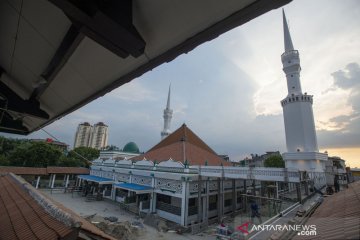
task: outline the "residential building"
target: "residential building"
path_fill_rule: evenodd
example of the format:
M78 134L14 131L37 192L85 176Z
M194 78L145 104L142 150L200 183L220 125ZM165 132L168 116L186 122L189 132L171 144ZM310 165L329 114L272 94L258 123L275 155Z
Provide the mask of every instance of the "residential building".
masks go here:
M91 139L92 135L92 127L89 122L79 123L75 136L74 144L74 148L81 147L88 147L90 144Z
M246 158L240 161L237 165L243 166L256 167L264 167L264 163L266 159L272 156L281 156L280 152L278 151L269 151L262 155L255 154L251 154L251 158Z
M345 160L341 159L342 158L335 156L331 156L333 157L328 157L328 161L326 163L325 168L326 166L325 171L327 183L328 186L333 186L336 179L340 185L344 185L348 184L348 178L346 169Z
M54 146L64 152L67 152L68 150L69 145L63 142L57 141L58 140L54 140L51 138L47 138L45 139L31 139L32 142L45 142L53 146Z
M108 143L108 126L103 123L104 122L97 122L93 127L93 129L90 143L88 146L92 148L99 149L99 150L106 147Z

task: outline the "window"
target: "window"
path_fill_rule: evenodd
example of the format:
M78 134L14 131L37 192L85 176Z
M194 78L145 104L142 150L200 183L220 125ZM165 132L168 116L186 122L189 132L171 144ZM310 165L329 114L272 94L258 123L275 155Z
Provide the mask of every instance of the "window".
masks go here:
M198 199L195 198L190 198L189 201L189 207L194 206L196 206L196 201L194 201Z
M157 201L169 204L171 204L171 196L161 194L157 194Z

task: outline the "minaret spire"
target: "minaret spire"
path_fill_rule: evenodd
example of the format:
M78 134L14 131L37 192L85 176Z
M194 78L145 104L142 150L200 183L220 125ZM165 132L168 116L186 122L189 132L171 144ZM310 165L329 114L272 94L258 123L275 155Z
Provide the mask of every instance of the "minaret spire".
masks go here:
M171 83L170 83L168 92L168 96L166 109L170 109L170 103L171 89Z
M170 133L170 125L173 111L170 107L171 88L171 83L169 86L167 102L166 109L165 107L163 116L164 120L164 128L162 132L161 133L161 139L163 139L169 135Z
M283 17L283 24L284 36L284 40L285 52L287 52L293 50L295 50L294 49L291 37L289 30L288 25L285 14L284 9L282 9Z

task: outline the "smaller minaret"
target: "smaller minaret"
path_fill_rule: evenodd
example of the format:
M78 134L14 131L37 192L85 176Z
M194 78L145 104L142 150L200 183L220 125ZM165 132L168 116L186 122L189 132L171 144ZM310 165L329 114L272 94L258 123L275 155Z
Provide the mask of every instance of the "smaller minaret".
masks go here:
M170 83L169 87L167 103L166 108L164 110L164 116L163 114L164 122L164 128L162 132L161 133L161 139L163 139L169 135L170 133L170 124L172 116L173 111L174 110L170 109L170 101L171 89L171 85Z

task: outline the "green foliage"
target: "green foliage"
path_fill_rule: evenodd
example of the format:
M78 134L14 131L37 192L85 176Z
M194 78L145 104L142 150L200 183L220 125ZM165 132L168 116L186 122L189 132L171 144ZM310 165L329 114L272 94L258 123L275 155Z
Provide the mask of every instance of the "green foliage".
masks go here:
M95 159L99 157L100 151L96 149L88 147L79 147L74 149L69 152L69 156L75 158L82 159L86 158L85 159L90 161ZM79 156L80 155L82 156Z
M283 168L285 167L285 163L281 155L273 155L275 156L271 156L264 161L264 166L267 167Z
M18 146L28 141L29 140L23 139L15 139L7 138L0 136L0 154L6 156L7 156Z
M59 160L58 166L59 164L59 166L68 167L86 167L86 163L85 165L84 162L79 160L80 159L76 159L69 157L65 157L67 156L62 155Z
M8 157L4 157L6 156L1 154L0 157L0 166L9 166L10 165L10 161L6 158Z
M71 159L76 159L84 165L84 166L89 167L90 163L89 161L91 161L98 158L100 154L100 151L96 149L88 147L79 147L74 149L69 152L68 157L73 158Z
M89 160L96 159L99 155L99 151L95 149L83 147L77 148L69 152L68 156L65 156L62 150L46 142L35 142L25 139L13 139L2 137L0 135L0 166L14 166L37 167L57 166L72 167L89 167L90 163L74 152L75 151Z
M43 142L29 142L25 144L22 144L15 148L13 153L9 156L10 162L11 160L12 165L19 166L34 167L38 167L57 166L62 153L59 149L47 143Z

